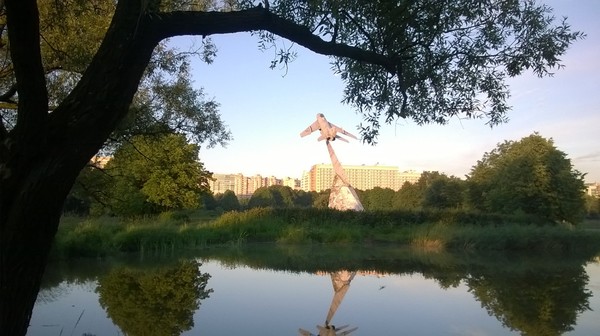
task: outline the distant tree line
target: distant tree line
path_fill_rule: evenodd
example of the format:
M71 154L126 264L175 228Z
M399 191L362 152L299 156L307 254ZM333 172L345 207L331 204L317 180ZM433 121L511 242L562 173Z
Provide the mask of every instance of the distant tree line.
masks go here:
M435 171L424 171L416 183L406 183L397 191L387 188L376 187L369 190L357 190L358 196L367 211L447 209L487 213L534 215L546 220L576 223L582 220L585 215L599 217L600 199L585 196L584 175L573 168L565 153L555 147L552 139L546 139L535 133L518 141L504 141L475 164L468 175L463 179ZM197 160L198 146L186 144L184 135L170 134L157 138L140 137L126 143L116 150L114 158L103 170L92 168L83 172L66 205L66 211L96 214L110 214L124 216L148 214L171 210L201 208L225 212L260 207L287 208L323 208L328 206L329 190L321 192L308 192L277 185L258 188L249 199L240 199L231 191L213 195L207 186L211 175Z

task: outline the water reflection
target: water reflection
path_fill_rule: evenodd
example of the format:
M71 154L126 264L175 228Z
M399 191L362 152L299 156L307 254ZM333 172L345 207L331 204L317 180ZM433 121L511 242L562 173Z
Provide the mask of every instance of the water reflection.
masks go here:
M201 300L208 298L212 290L205 288L210 275L199 271L200 264L194 259L181 261L176 265L148 270L142 270L123 266L112 269L109 273L99 278L96 291L99 295L99 302L112 320L121 330L125 335L178 335L194 326L193 317L194 313L199 307Z
M358 327L347 329L350 325L345 325L336 327L335 325L331 324L333 318L344 298L350 286L350 284L356 275L356 271L341 270L336 272L330 272L334 293L324 325L317 325L318 332L317 336L342 336L349 335L354 331L358 329ZM301 328L299 330L300 335L305 336L315 336L315 335Z
M576 324L577 316L589 309L589 299L592 295L591 291L586 288L588 277L583 267L563 267L559 270L553 269L541 270L537 269L523 270L519 272L506 273L498 270L488 270L481 272L475 272L465 277L465 282L471 291L489 314L494 316L508 328L526 335L537 335L542 336L559 335L572 330Z
M430 293L407 290L407 278L414 284L428 282L441 292L457 293L471 301L479 319L488 319L495 325L482 334L503 335L510 331L525 335L540 336L569 334L576 335L600 334L600 325L588 323L584 330L577 326L593 307L599 308L600 289L592 287L585 266L591 256L541 255L423 253L396 248L363 248L343 249L251 246L246 249L204 251L201 255L177 261L151 261L150 267L119 260L115 262L86 262L80 269L72 262L61 266L51 265L37 303L38 307L50 307L72 291L71 284L81 284L96 296L100 314L86 303L76 303L71 324L54 319L36 320L36 311L32 323L60 325L75 334L91 332L98 335L123 333L129 335L169 335L194 334L223 335L223 325L215 326L212 322L227 313L227 327L238 325L248 334L261 334L267 324L280 335L296 331L302 336L330 336L349 335L359 328L373 334L419 334L447 334L453 325L476 325L466 313L464 320L458 320L458 310L447 309L446 316L431 314L425 307L438 307L441 300ZM83 330L76 323L86 309L82 319L105 314L111 326L118 326L120 330ZM210 274L200 272L201 260L209 266L216 297L207 286ZM386 275L385 280L372 281L360 276L363 272L374 275ZM332 287L320 288L321 274L331 278ZM275 307L272 311L244 310L243 306L256 307L257 300L264 309ZM294 309L282 309L281 302L294 302ZM44 335L50 328L39 328L30 335ZM381 287L386 284L385 296L376 294ZM243 303L245 293L251 294L249 303ZM203 309L199 310L200 302L211 295L211 299L203 303ZM599 282L598 272L592 279L592 285ZM210 309L223 308L218 316ZM419 310L419 324L412 316ZM456 301L443 298L452 305ZM300 322L299 317L311 317ZM281 274L294 275L285 278ZM316 298L320 305L315 307ZM314 329L308 326L318 324Z

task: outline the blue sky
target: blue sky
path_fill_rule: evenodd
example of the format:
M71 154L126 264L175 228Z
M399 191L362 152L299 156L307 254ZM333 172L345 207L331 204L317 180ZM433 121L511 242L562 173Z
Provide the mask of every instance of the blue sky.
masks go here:
M374 164L398 166L400 170L438 171L463 178L483 155L505 140L518 140L535 132L547 138L553 138L556 146L568 155L577 170L587 173L586 182L600 182L600 63L600 0L547 0L557 17L567 16L573 29L584 31L587 35L586 39L576 42L562 58L566 67L556 72L555 77L540 79L530 74L509 80L511 90L509 122L493 128L486 126L483 120L453 120L447 125L431 125L419 126L410 121L401 120L391 125L382 123L378 144L374 147L358 141L332 143L342 165ZM192 69L195 85L204 89L206 94L219 102L222 118L232 132L234 139L225 147L201 148L200 159L211 172L300 178L315 163L330 163L325 142L317 142L317 134L300 139L299 133L314 121L316 113L323 113L329 121L358 136L357 126L363 119L352 107L341 103L344 86L340 78L333 75L328 57L315 54L299 46L294 46L299 56L287 69L270 70L269 65L274 56L272 51L260 52L257 38L247 33L217 36L213 37L218 49L216 60L210 65L195 60ZM182 49L194 41L193 37L180 37L172 41Z

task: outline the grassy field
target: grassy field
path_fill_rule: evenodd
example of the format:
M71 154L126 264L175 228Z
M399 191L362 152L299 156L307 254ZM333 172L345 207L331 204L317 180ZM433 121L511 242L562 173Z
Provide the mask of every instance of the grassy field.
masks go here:
M590 221L574 227L563 225L545 225L531 218L468 213L453 211L342 212L326 209L269 209L259 208L240 212L230 212L220 215L208 212L165 213L155 217L128 219L109 217L90 218L64 217L59 228L55 241L53 257L58 258L83 257L98 257L122 252L169 253L182 250L203 248L218 245L240 245L252 242L275 242L281 244L363 244L391 243L437 250L550 250L563 251L600 249L600 223Z

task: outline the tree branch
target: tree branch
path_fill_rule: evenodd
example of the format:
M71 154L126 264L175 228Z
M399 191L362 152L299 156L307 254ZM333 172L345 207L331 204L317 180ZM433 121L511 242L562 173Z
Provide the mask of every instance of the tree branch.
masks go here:
M10 45L11 58L13 63L16 81L16 88L19 95L17 124L16 128L22 128L20 131L23 136L32 136L38 138L44 135L43 129L45 128L48 115L47 110L48 101L44 73L41 56L39 33L39 15L36 0L6 0L5 5L7 13L7 22Z
M267 31L294 42L319 54L351 58L355 60L381 65L391 73L396 74L397 60L387 56L348 45L325 41L318 36L313 34L309 29L290 20L282 18L261 7L256 7L251 9L231 12L193 12L185 11L151 14L150 18L149 33L159 39L182 35L209 35L261 30Z
M10 100L17 92L17 87L16 83L12 85L11 86L4 94L0 95L0 102L12 102L10 103L14 102Z

